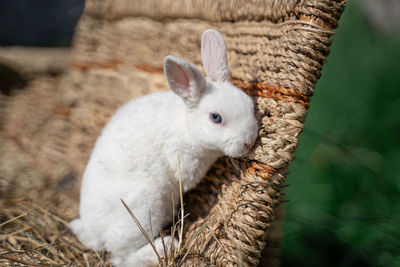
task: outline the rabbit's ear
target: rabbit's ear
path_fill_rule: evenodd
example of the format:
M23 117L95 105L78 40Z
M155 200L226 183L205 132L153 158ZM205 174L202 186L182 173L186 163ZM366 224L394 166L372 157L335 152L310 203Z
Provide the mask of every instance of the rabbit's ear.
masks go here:
M190 63L170 55L164 58L164 72L168 82L169 86L174 93L182 98L187 105L192 105L197 104L205 90L207 82L204 77L201 73L195 66Z
M203 66L208 78L212 81L228 81L230 78L230 73L228 65L227 60L226 46L222 36L219 32L213 29L208 29L202 33L201 51Z

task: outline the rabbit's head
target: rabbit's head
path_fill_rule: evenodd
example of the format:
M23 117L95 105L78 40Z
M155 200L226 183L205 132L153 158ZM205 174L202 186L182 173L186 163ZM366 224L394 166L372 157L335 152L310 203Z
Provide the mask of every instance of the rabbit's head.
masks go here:
M167 56L164 60L164 70L169 86L173 92L179 96L185 104L187 113L186 120L187 124L185 125L193 136L193 142L199 142L205 149L219 151L228 156L233 157L238 157L245 156L251 149L258 135L258 125L254 115L254 105L252 99L247 95L229 82L230 76L230 72L227 64L226 47L223 39L221 35L218 31L209 29L204 32L202 36L202 59L207 78L205 78L197 68L190 63L178 58L171 56Z

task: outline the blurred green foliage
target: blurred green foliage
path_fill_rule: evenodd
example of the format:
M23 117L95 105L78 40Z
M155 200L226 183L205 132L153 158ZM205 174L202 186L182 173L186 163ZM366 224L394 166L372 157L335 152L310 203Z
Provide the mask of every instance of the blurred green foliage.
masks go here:
M384 34L369 25L360 8L354 1L349 1L333 40L332 50L312 100L304 130L301 136L296 159L291 166L287 182L291 185L286 188L287 198L284 237L282 245L282 266L400 266L400 33Z

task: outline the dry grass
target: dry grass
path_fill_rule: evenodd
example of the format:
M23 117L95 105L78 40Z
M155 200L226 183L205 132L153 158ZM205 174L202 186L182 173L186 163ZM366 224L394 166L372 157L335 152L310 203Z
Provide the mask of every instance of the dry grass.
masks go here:
M96 253L85 248L70 231L68 223L48 210L34 204L30 201L25 199L3 199L1 202L0 221L0 266L111 266L108 253Z
M73 187L68 181L73 180L71 175L62 171L49 175L44 175L35 169L35 165L31 165L31 159L8 143L0 142L0 154L5 155L0 162L0 266L111 266L108 253L97 253L86 249L72 233L67 223L76 213L77 203Z

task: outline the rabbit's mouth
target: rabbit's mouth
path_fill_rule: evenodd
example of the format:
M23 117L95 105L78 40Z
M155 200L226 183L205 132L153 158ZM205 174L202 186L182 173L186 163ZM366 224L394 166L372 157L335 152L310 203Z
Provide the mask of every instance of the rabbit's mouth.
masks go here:
M244 141L240 141L232 142L232 141L226 144L225 154L230 157L235 158L239 158L248 156L253 150L254 144L256 143L257 137L258 136L255 136L248 141L242 142Z
M248 156L252 151L252 146L248 147L247 149L247 146L244 152L238 156L240 158Z
M232 158L239 158L247 156L252 150L252 145L247 145L243 144L243 145L236 144L232 144L230 147L229 145L225 151L225 153L226 155Z

